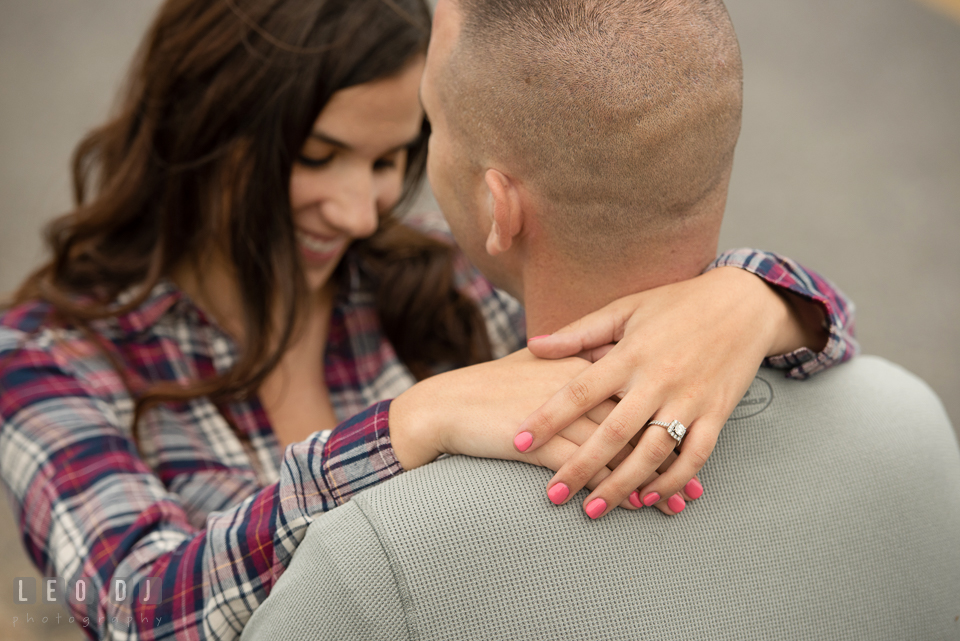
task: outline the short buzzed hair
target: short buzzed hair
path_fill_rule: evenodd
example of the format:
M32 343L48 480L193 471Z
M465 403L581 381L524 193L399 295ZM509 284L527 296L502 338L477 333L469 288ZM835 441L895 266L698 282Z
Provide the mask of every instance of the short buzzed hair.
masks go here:
M455 0L463 21L460 36L439 84L451 122L470 159L479 164L495 159L518 171L552 208L549 229L563 253L628 250L639 232L659 236L681 226L728 176L740 127L742 100L742 67L738 43L726 9L720 0Z

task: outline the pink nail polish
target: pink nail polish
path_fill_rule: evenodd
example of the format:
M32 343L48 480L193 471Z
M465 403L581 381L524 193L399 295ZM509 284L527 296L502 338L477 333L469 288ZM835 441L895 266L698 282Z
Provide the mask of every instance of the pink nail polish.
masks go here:
M654 492L655 493L650 493L643 497L643 505L648 507L660 501L661 497L658 493Z
M697 479L693 478L685 486L684 490L687 495L692 499L696 499L703 495L703 488Z
M563 483L556 483L548 492L548 497L551 501L553 503L557 505L561 504L569 495L569 488Z
M629 496L629 502L635 507L639 508L643 506L638 491L634 490Z
M540 335L528 339L528 343L534 341L550 336L551 335Z
M670 510L676 513L680 512L684 509L686 504L683 498L679 494L675 494L668 500L667 504Z
M597 519L605 510L607 506L606 502L602 498L597 498L590 502L587 506L585 510L588 516L592 519Z
M532 443L534 439L532 434L528 432L521 432L515 437L514 442L516 448L521 452L525 452L529 448Z

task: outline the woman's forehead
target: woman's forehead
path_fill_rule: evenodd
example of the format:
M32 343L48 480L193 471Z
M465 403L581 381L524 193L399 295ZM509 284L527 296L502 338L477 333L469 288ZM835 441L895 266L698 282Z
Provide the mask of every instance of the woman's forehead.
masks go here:
M311 137L336 146L363 151L378 148L388 149L406 145L419 135L423 116L418 96L419 86L423 68L423 56L396 75L347 88L335 93L320 114L313 126Z

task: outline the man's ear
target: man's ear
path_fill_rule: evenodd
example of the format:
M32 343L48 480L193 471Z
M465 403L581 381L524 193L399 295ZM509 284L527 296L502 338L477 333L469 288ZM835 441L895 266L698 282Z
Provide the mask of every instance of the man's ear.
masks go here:
M518 236L523 226L522 211L519 193L516 186L510 177L495 169L487 169L484 178L491 195L492 207L492 226L486 241L486 250L492 257L506 251L510 248L515 237Z

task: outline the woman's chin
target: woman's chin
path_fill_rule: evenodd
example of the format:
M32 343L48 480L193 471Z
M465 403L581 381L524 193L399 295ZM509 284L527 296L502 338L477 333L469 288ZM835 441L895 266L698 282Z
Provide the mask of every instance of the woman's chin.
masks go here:
M323 262L304 260L304 273L308 289L312 293L316 293L329 283L332 276L343 255L343 251L340 251Z

